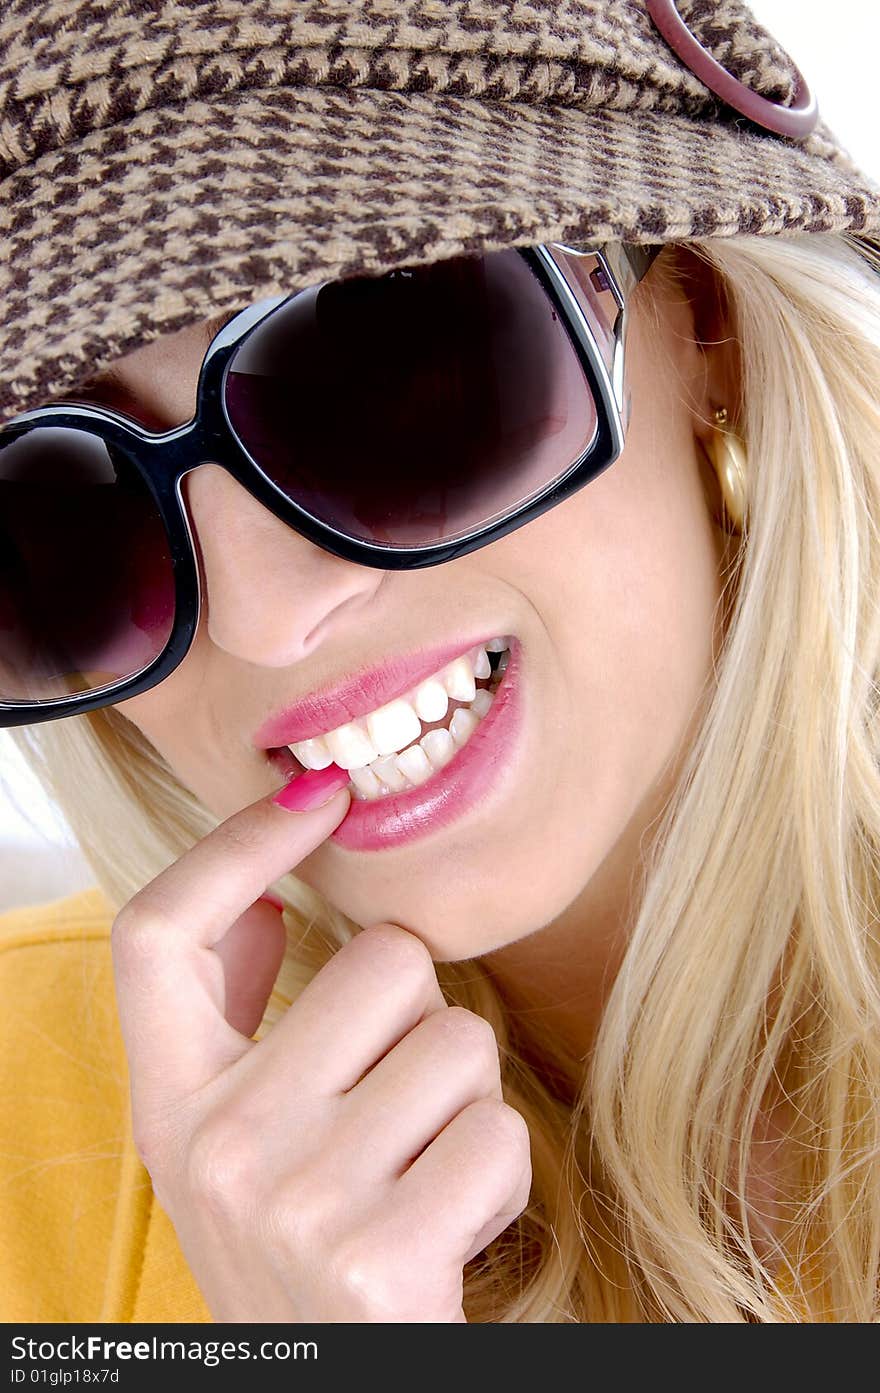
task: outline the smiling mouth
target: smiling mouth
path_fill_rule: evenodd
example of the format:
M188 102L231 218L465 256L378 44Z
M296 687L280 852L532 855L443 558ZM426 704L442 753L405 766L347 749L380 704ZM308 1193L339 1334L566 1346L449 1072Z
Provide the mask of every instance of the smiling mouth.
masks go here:
M466 652L403 695L365 715L329 732L279 748L278 754L290 752L302 769L322 769L333 763L349 771L352 798L368 802L416 788L446 766L467 743L491 708L509 662L511 636L499 636Z

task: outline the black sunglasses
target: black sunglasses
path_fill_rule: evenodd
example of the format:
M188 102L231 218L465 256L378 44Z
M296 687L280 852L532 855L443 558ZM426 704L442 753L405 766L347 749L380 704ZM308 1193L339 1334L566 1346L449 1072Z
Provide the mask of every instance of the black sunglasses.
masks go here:
M250 306L234 316L215 336L200 367L196 414L188 423L156 434L121 412L72 400L20 414L0 430L0 728L57 719L124 701L158 684L182 662L197 630L200 608L198 559L180 481L203 462L218 463L279 519L324 550L361 565L397 571L441 564L491 543L560 503L603 471L622 453L629 409L624 372L627 299L661 246L544 244L454 258L377 275L333 280Z

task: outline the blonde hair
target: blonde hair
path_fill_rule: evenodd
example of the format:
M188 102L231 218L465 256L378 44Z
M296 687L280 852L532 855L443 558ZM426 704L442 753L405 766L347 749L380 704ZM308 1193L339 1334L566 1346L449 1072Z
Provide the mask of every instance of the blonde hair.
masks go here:
M730 616L709 702L678 782L637 868L640 896L626 953L607 1000L593 1052L576 1078L548 1032L508 1008L481 959L437 966L446 998L488 1018L498 1037L506 1098L530 1124L534 1180L529 1208L465 1269L465 1314L476 1322L871 1320L876 1317L880 1211L880 1006L878 968L880 801L876 678L880 648L880 282L878 249L846 233L702 240L686 246L721 275L742 362L741 432L749 451L749 509L742 541L722 582ZM67 819L105 893L117 908L216 824L139 731L111 707L78 718L12 730L13 739ZM277 884L287 903L288 950L261 1028L262 1033L357 927L290 874ZM767 1173L770 1159L774 1236L755 1232L756 1201L750 1178ZM684 260L671 248L654 270L678 278Z

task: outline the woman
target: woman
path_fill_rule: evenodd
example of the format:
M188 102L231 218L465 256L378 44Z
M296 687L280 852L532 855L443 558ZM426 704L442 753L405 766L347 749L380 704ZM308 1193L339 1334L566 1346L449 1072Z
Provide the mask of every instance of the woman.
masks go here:
M520 6L508 16L441 3L225 6L223 15L168 1L148 20L78 6L78 28L27 34L5 44L18 78L6 192L21 195L7 233L6 423L0 442L7 539L4 721L68 819L96 873L95 893L4 917L9 1122L8 1241L6 1318L327 1321L873 1320L877 1313L878 1162L877 735L880 308L879 200L817 120L799 73L743 6L604 5ZM28 1268L35 1205L55 1263ZM93 1163L76 1209L60 1157ZM49 1104L67 1082L75 1097L61 1123Z

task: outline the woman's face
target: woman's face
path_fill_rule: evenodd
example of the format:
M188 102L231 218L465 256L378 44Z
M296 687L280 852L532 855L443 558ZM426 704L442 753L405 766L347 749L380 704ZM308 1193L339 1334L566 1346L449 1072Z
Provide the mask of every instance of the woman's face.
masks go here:
M567 501L499 541L450 563L407 573L368 569L330 555L286 527L218 466L206 463L185 477L183 491L199 553L204 596L198 633L184 661L163 683L117 708L146 735L187 787L220 819L279 788L283 779L253 738L268 716L359 671L438 645L464 649L474 636L513 635L519 643L518 732L494 753L485 790L448 820L399 845L360 851L327 840L295 873L362 926L390 920L420 935L437 961L470 958L520 939L588 900L604 864L638 842L671 784L718 647L723 536L712 517L718 509L716 484L700 443L711 435L712 407L730 399L724 345L701 346L690 301L657 278L658 262L632 301L627 357L633 411L625 450L620 459ZM206 338L205 325L148 344L116 365L128 398L107 399L158 429L190 418Z

